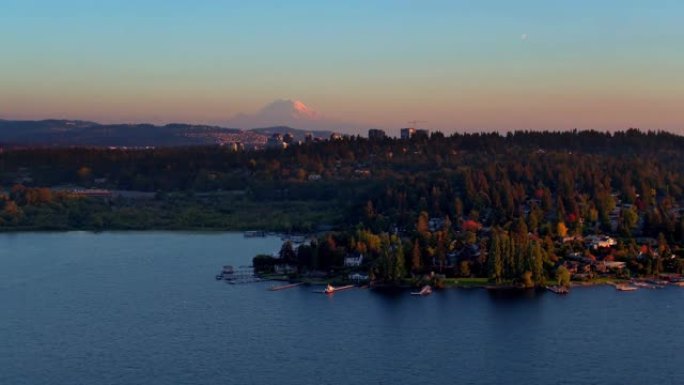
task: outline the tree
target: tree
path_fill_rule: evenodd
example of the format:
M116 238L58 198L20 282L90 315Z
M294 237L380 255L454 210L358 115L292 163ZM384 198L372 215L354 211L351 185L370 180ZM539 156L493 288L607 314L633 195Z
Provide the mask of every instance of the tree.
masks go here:
M567 236L568 229L567 228L567 227L563 221L559 221L557 225L557 227L556 232L559 237L563 238Z
M258 255L253 258L252 264L255 272L260 273L272 273L274 269L276 262L275 258L274 258L269 255Z
M525 271L521 276L521 280L524 287L527 288L533 288L535 284L534 280L532 278L532 272L528 271Z
M375 218L376 214L372 200L368 200L364 209L364 213L365 217L367 220L371 220Z
M416 227L417 232L422 235L427 234L429 231L429 222L428 213L424 211L421 211L419 216L418 219Z
M503 247L500 234L496 230L492 236L491 246L490 247L488 261L488 275L490 280L498 284L502 282L503 278L504 269L503 254Z
M405 265L405 257L402 244L400 239L395 234L391 238L393 257L393 268L392 277L395 282L399 282L406 274Z
M84 166L80 168L79 168L77 172L78 177L83 181L88 181L92 174L92 169L88 167Z
M287 263L290 263L295 262L296 258L296 254L293 247L292 243L288 240L288 241L284 242L279 252L279 258Z
M456 220L460 219L463 215L463 203L460 197L456 197L454 204L455 220Z
M634 208L635 207L627 208L622 210L621 217L620 225L623 233L628 236L631 235L631 231L636 228L637 222L638 224L639 217Z
M411 254L412 258L411 269L414 273L416 273L420 271L422 266L422 258L419 244L418 240L414 240Z
M560 266L556 271L556 280L558 285L560 286L569 287L570 283L571 276L569 270L564 266Z
M532 276L534 280L537 285L544 285L545 279L543 264L543 254L542 249L539 242L533 242L531 260L532 258Z
M460 262L459 267L459 272L462 277L468 277L471 275L470 262L466 260L464 260Z

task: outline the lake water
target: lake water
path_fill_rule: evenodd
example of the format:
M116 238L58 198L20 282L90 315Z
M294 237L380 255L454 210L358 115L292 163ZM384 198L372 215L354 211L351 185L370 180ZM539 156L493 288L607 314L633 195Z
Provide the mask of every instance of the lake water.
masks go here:
M427 297L414 297L406 293L387 295L364 289L354 289L329 296L313 293L311 286L269 293L270 283L231 285L213 278L223 264L248 265L253 254L278 250L279 238L243 238L242 234L145 232L141 233L71 233L0 234L0 384L300 384L684 384L684 288L619 292L609 287L577 288L568 297L544 293L534 295L498 296L483 290L444 290Z

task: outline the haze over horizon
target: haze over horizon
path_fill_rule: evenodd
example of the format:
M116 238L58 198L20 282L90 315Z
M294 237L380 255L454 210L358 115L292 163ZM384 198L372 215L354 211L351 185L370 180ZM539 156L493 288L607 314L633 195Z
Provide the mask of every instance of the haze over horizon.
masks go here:
M230 122L261 122L265 107L280 99L302 102L318 115L296 122L318 124L322 130L338 126L355 133L371 126L395 131L411 120L426 120L421 126L449 133L456 130L579 129L617 130L632 127L684 133L684 77L679 73L684 66L684 29L681 25L684 4L678 1L522 1L351 1L339 3L310 1L194 2L149 0L134 3L76 0L58 2L6 0L0 13L0 47L4 48L0 72L0 119L66 118L111 123L191 123L230 126Z

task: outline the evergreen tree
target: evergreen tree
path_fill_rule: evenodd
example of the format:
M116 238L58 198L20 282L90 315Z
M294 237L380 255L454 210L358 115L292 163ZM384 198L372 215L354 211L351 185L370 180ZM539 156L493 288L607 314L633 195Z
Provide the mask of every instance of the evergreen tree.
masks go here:
M391 239L392 243L393 265L392 277L393 281L398 282L404 277L406 273L405 266L405 257L401 240L395 235Z
M492 239L489 252L488 259L488 275L490 280L498 284L502 282L504 273L503 248L501 236L498 231L494 231L492 235Z
M543 251L539 242L535 241L532 248L532 263L533 261L532 269L533 279L537 285L545 285L544 264Z
M411 264L411 268L412 272L416 273L420 271L422 266L422 258L421 254L420 247L418 240L414 240L411 255L412 255Z

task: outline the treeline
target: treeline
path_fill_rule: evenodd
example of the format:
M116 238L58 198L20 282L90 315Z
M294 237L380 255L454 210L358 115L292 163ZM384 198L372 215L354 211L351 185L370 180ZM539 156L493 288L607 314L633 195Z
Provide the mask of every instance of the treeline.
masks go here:
M370 281L382 285L422 285L428 281L439 286L439 278L487 278L490 284L530 288L552 284L569 285L571 277L587 280L601 276L617 278L652 276L664 273L684 274L684 256L681 249L669 244L661 234L655 245L638 245L633 241L618 245L612 249L591 249L581 242L564 242L562 238L549 236L541 237L527 232L523 221L510 228L497 227L485 232L472 229L463 231L445 224L443 228L433 231L421 229L420 220L413 231L403 235L374 232L361 227L347 231L331 233L316 238L295 248L290 241L285 241L277 257L262 255L255 257L253 262L256 272L289 274L293 277L316 276L350 278L353 273L367 274ZM626 267L612 270L598 261L622 261ZM346 263L349 259L361 261L359 265ZM673 253L679 249L679 256Z
M526 157L537 152L571 153L616 158L638 158L646 162L654 162L681 172L684 138L670 133L630 130L611 134L591 131L551 132L517 132L504 135L496 133L472 134L457 134L447 137L435 132L430 138L418 138L408 141L393 139L373 141L358 137L293 146L285 150L270 150L254 152L234 152L219 146L133 150L89 148L8 150L0 155L0 171L4 185L8 185L19 176L29 174L35 186L48 186L67 183L92 184L99 179L104 187L143 191L204 191L241 189L256 179L289 182L306 181L311 174L319 175L324 179L338 180L359 177L358 169L369 169L373 178L395 177L407 173L468 166L478 167L492 160L502 160L512 157Z
M670 133L630 130L616 133L589 131L457 134L446 137L439 133L407 140L392 139L372 140L356 137L293 146L287 149L250 152L234 152L222 147L165 148L142 150L100 149L91 148L10 150L0 154L0 180L7 191L18 183L31 189L62 185L156 192L163 196L168 193L189 195L230 191L243 194L248 202L267 206L277 202L306 201L328 206L338 218L337 224L348 226L362 225L375 233L405 233L412 230L423 211L429 218L447 218L458 228L467 222L481 227L507 227L520 220L524 221L530 233L540 236L569 236L593 233L611 233L626 237L664 235L669 242L681 242L684 235L682 204L684 200L684 138ZM116 210L121 204L97 205L97 210ZM132 210L144 210L144 204L132 205ZM172 200L165 207L166 211L180 201ZM209 228L221 221L207 220ZM295 217L289 225L294 229L298 224Z

